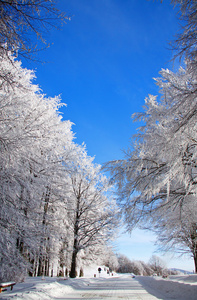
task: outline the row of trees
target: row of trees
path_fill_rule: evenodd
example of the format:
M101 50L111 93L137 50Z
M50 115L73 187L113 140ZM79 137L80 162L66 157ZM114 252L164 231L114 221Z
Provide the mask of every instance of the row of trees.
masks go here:
M0 101L0 110L1 120L0 124L1 166L0 174L1 178L0 196L1 206L0 214L1 240L0 262L1 266L1 279L13 278L13 274L23 274L26 268L31 275L49 275L49 270L57 257L60 261L60 266L66 266L69 270L71 264L71 276L75 278L77 256L81 251L81 257L92 259L94 253L101 252L106 247L107 241L112 235L114 226L116 222L114 218L116 209L112 199L110 201L110 186L106 177L101 174L100 166L93 163L93 158L88 157L85 147L74 144L70 121L62 121L58 109L60 105L60 98L46 98L32 82L34 75L31 71L22 68L20 62L15 61L13 57L1 56L1 73L8 74L15 80L10 87L9 82L1 80Z
M143 261L139 261L135 260L131 261L129 258L124 255L120 254L119 253L117 257L118 259L118 265L117 272L122 273L132 273L135 275L150 276L155 275L160 276L167 275L170 271L166 268L165 264L161 258L155 255L153 255L150 259L148 263L146 263Z
M63 121L59 109L62 104L59 97L49 98L44 95L37 85L33 84L35 73L22 67L21 63L13 56L19 53L28 55L32 53L32 47L24 32L25 25L40 37L39 31L40 25L49 25L53 16L66 20L64 16L55 9L51 0L20 0L8 1L0 0L0 7L1 20L0 25L0 166L0 271L0 281L19 280L28 273L32 276L57 274L57 268L59 273L70 272L70 277L76 277L77 263L79 267L98 257L98 253L105 255L108 242L112 238L114 228L117 224L116 213L116 206L110 195L111 188L107 179L101 172L101 167L93 163L93 158L88 156L84 145L80 146L75 143L70 121Z
M154 230L158 237L158 243L161 250L174 250L180 252L189 252L194 258L196 273L197 271L197 204L196 200L197 192L197 91L197 49L196 30L197 24L196 20L197 2L188 0L179 1L173 0L174 4L179 4L182 19L184 19L184 26L172 46L177 49L176 55L184 60L184 68L180 67L177 72L162 69L155 83L159 86L161 97L150 95L145 100L145 105L142 112L133 115L134 120L142 123L132 141L132 145L125 153L125 159L108 163L106 167L111 173L112 181L117 184L119 202L129 230L131 230L138 222L143 227Z

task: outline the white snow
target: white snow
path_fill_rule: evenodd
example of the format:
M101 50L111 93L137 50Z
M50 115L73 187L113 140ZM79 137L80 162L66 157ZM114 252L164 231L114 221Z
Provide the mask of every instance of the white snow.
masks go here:
M4 283L1 283L0 286L2 287L10 285L14 285L16 283L14 282L8 282Z
M197 298L197 275L182 275L178 276L169 276L168 278L164 279L160 277L152 277L138 276L137 279L145 288L145 289L151 293L151 291L156 291L158 292L154 295L158 294L158 299L167 299L188 300L196 300Z
M8 290L0 294L0 299L5 300L5 299L30 300L44 300L67 299L95 299L94 288L98 291L99 286L100 291L113 288L113 300L119 298L120 288L116 289L117 284L120 280L120 285L123 290L126 299L136 299L136 293L140 291L140 299L162 299L169 300L173 299L182 300L193 300L197 299L197 275L170 276L169 278L165 279L158 277L148 277L138 276L134 279L131 278L130 274L108 274L103 267L100 276L97 269L91 270L92 269L87 270L85 277L72 279L68 278L53 278L47 277L43 278L39 277L35 278L27 278L24 282L15 284L13 291ZM130 285L123 289L124 281L131 283ZM133 297L132 294L132 283L134 288L133 289ZM112 284L113 281L115 284L115 288ZM129 293L129 297L127 296L127 292ZM101 298L96 299L105 299L100 296ZM96 279L93 275L96 274ZM125 299L122 294L122 299Z

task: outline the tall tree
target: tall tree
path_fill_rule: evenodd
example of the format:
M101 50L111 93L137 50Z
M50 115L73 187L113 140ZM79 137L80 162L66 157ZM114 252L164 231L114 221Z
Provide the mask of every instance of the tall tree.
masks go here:
M32 80L34 76L32 72L22 68L20 63L14 60L12 56L8 59L6 55L1 60L1 67L3 71L9 72L16 82L11 87L8 82L1 80L0 105L0 113L1 117L0 128L0 142L1 148L0 163L1 167L0 172L1 182L0 186L1 218L0 224L1 230L1 273L2 279L7 280L31 267L30 261L34 264L36 256L38 260L40 253L40 245L42 238L50 238L55 229L55 219L58 213L57 207L61 205L65 207L65 190L68 176L66 173L67 166L74 158L72 149L74 148L73 137L71 130L71 123L68 121L62 122L61 118L58 113L60 101L58 98L47 98L42 95L38 87L32 84ZM56 210L54 207L54 202L56 205ZM51 235L47 235L50 231ZM46 225L48 228L46 232Z
M88 249L92 251L101 245L105 245L111 236L112 238L114 228L117 221L115 217L116 213L115 206L112 200L108 200L109 194L109 189L110 187L108 181L101 173L101 167L93 164L92 159L83 151L78 165L77 163L71 173L71 182L70 199L73 204L70 215L70 219L73 227L73 247L70 277L76 277L77 257L80 251Z
M185 68L180 68L176 73L169 70L162 70L160 73L161 77L156 79L161 94L160 98L151 95L145 99L145 107L142 113L134 114L134 119L143 123L139 129L137 134L133 136L133 142L131 146L125 153L124 159L108 163L106 167L111 173L112 180L117 184L118 192L118 199L129 230L130 230L139 222L152 230L154 226L161 238L160 241L167 241L168 246L172 247L175 243L188 248L195 260L196 255L195 232L196 218L197 170L196 160L197 156L197 99L196 54L196 2L188 0L174 0L173 2L180 5L180 15L185 21L181 31L173 45L175 49L178 48L178 56L185 59ZM188 212L187 205L193 208L193 215ZM163 229L165 223L166 230ZM178 229L180 233L178 236Z

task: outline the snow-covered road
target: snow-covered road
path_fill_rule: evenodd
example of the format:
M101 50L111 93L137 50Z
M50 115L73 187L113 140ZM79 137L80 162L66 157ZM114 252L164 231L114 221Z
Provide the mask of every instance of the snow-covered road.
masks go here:
M134 279L129 276L120 276L122 277L100 278L94 279L90 280L90 278L87 282L84 280L77 283L79 284L74 283L73 287L75 288L76 294L71 297L65 298L63 299L114 299L112 300L121 299L138 299L149 300L158 299L148 293L138 281Z
M28 278L23 282L15 285L13 291L9 290L0 294L0 299L5 300L11 299L18 300L62 300L95 299L100 300L107 299L115 300L119 299L151 300L155 299L170 300L174 299L181 300L197 300L197 275L172 277L167 279L139 276L133 279L130 275L116 274L115 276L95 278L84 278L66 279L66 280L58 278Z

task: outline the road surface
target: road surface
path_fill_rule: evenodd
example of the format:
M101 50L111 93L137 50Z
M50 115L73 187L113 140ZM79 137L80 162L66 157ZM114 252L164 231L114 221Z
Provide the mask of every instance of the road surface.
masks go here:
M134 278L130 276L120 276L122 277L100 278L95 278L91 280L89 279L78 280L74 281L72 286L74 289L74 294L73 292L67 295L66 297L57 299L65 300L72 299L98 299L96 300L109 299L118 300L125 299L146 300L163 299L155 297L153 294L148 293L144 287Z

